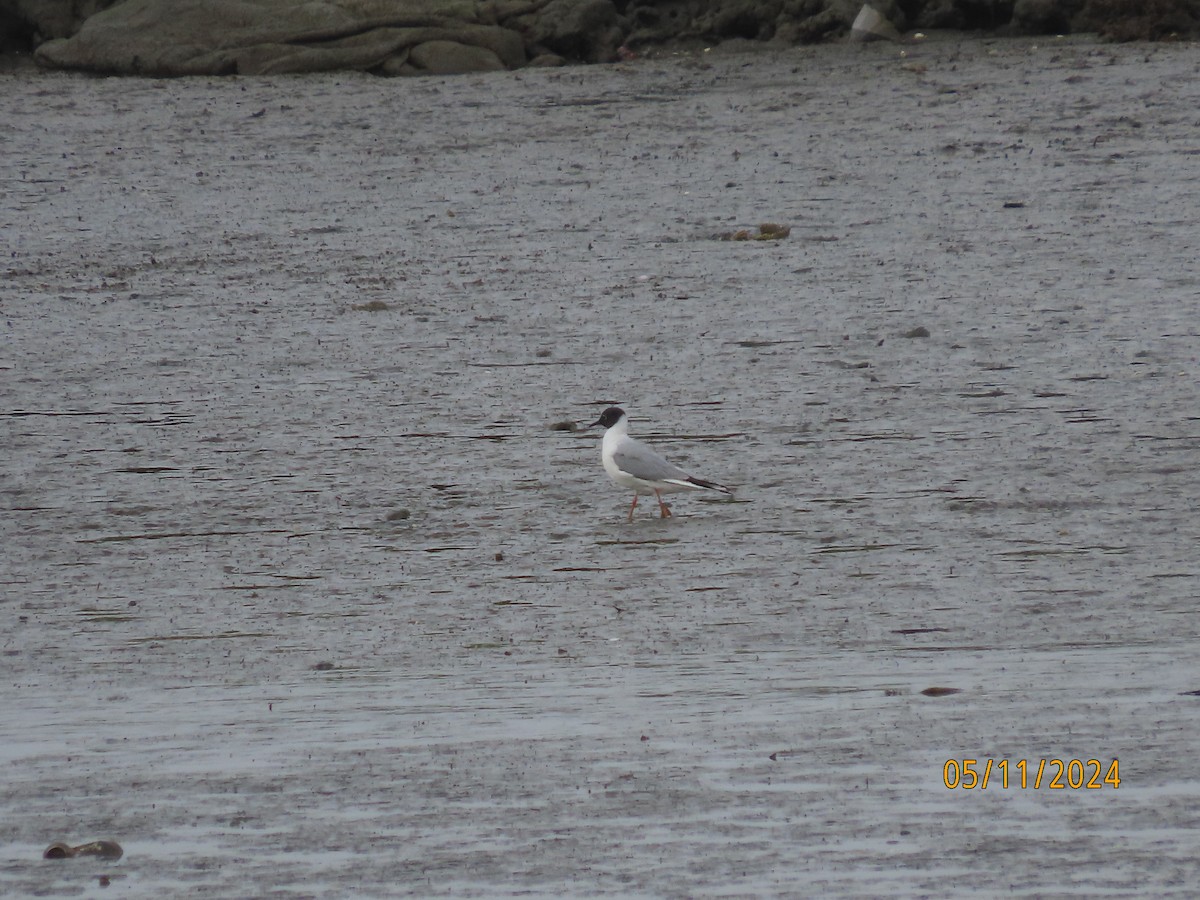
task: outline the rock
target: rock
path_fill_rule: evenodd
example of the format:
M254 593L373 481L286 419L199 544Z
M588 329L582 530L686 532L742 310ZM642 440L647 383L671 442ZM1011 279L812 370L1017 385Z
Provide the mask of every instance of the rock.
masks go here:
M1200 32L1200 0L1089 0L1072 21L1073 31L1096 31L1103 37L1117 41L1143 41L1181 39L1194 39Z
M779 0L762 2L758 0L722 0L712 4L709 13L698 20L699 30L704 34L718 40L737 38L767 40L774 37L777 23L784 3Z
M87 18L112 5L117 0L74 0L70 2L58 0L0 0L0 22L10 19L24 24L26 28L35 33L35 41L39 43L44 40L70 37L76 33Z
M1071 32L1071 19L1083 5L1083 0L1016 0L1013 6L1012 17L1012 24L1017 32L1025 34L1054 34Z
M530 57L542 66L566 60L601 62L632 58L636 49L657 43L695 49L733 40L808 43L851 35L851 40L890 34L886 26L1004 30L1025 34L1094 30L1114 39L1189 37L1200 31L1200 0L870 0L866 9L862 0L121 0L0 0L0 48L18 49L42 40L35 57L44 66L108 73L162 76L233 74L256 75L354 69L389 75L486 71L524 66Z
M434 40L420 44L412 48L408 56L409 63L422 72L430 74L454 74L503 70L506 68L502 60L492 51L483 47L476 47L454 41Z
M559 55L551 53L540 53L534 57L528 62L528 66L533 67L557 67L566 65L567 60Z
M480 6L468 0L410 0L392 3L376 0L126 0L89 18L73 37L45 42L35 52L42 65L112 73L163 76L230 74L277 74L345 69L380 70L393 58L406 65L411 48L437 40L488 50L508 68L525 64L524 42L516 32L483 19ZM495 62L482 54L474 56L474 64Z
M545 49L567 58L591 62L606 62L615 58L617 47L623 43L624 31L619 27L617 10L611 0L552 0L536 12L518 19L527 30L526 39L530 45Z
M850 27L852 20L843 20L833 11L826 9L819 13L805 18L784 23L777 30L777 40L788 43L815 43Z
M790 0L784 7L778 19L775 40L780 43L813 43L851 33L855 23L862 16L864 5L861 0ZM869 5L881 18L896 27L902 27L906 21L905 14L894 0L873 0Z
M924 29L974 29L993 30L1008 26L1012 16L1013 0L925 0L917 6L912 27ZM1058 0L1063 3L1071 3L1077 0Z
M626 40L627 47L648 44L660 44L696 36L699 30L695 23L697 18L710 4L696 0L637 0L625 8L625 13L630 30Z
M900 36L894 25L870 5L864 5L852 24L850 38L851 42L867 42L879 40L898 41Z
M965 27L965 17L954 0L933 0L924 4L915 18L914 27L922 29L957 29Z

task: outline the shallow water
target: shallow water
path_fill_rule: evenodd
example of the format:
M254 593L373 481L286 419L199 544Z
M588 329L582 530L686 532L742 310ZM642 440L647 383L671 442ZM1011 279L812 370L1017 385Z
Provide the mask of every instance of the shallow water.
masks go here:
M1194 47L982 41L811 49L449 79L382 81L363 76L159 81L26 74L3 77L0 146L2 485L0 891L15 895L99 895L105 873L122 894L509 896L1191 895L1195 891L1197 696L1197 405L1200 86ZM632 411L633 431L700 475L736 487L735 500L682 495L665 521L646 503L627 525L628 498L600 470L598 434L551 430L615 401ZM1119 759L1119 788L947 790L942 766L961 760ZM120 862L40 860L45 845L103 838L123 844ZM768 221L791 225L784 241L727 242L713 237Z

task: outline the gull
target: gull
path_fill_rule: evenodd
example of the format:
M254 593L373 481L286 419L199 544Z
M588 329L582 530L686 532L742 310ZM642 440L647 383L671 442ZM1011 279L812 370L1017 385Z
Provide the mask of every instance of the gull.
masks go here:
M645 444L629 436L627 415L623 409L614 406L606 409L590 427L601 426L606 429L602 443L602 463L609 476L616 484L635 491L627 521L632 522L639 495L653 493L658 500L661 518L671 517L672 513L662 498L661 494L692 490L709 490L732 495L731 490L719 484L694 477L665 459Z

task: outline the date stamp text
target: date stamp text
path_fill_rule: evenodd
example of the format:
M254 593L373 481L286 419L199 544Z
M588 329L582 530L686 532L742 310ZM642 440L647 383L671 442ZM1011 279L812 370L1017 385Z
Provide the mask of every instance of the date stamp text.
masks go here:
M980 790L991 788L1011 789L1090 790L1116 789L1120 787L1119 761L1115 758L1110 761L1071 759L1038 759L1032 760L980 759L948 759L943 767L943 783L947 789Z

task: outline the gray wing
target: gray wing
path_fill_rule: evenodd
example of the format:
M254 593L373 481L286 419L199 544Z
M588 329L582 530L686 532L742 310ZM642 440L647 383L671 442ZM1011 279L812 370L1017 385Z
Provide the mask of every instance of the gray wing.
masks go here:
M687 472L669 462L645 445L630 443L613 453L613 461L621 470L635 477L649 481L687 480L689 477Z

